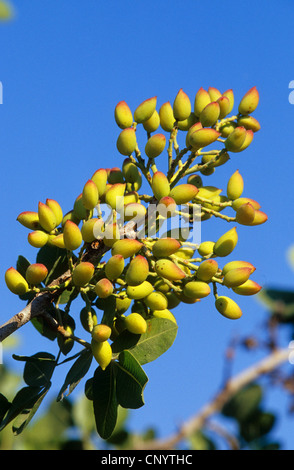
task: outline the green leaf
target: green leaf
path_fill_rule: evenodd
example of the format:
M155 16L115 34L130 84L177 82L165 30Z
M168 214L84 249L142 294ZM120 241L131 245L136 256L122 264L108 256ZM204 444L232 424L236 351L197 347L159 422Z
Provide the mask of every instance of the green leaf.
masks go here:
M240 433L244 439L248 442L255 440L260 438L271 431L276 421L276 418L274 414L260 410L258 410L249 419L241 423L240 429Z
M41 392L36 396L34 401L32 402L31 406L27 406L26 408L23 408L19 415L17 417L13 424L12 430L15 435L19 435L29 423L33 417L40 405L43 400L49 389L51 384L45 388L43 388Z
M103 308L104 312L102 318L101 323L109 326L112 327L114 318L116 313L116 297L112 295L111 295L105 299L101 299L103 302Z
M23 378L27 385L34 387L46 387L50 381L54 370L56 365L55 358L53 355L46 352L39 352L29 357L25 357L25 355L21 360L20 356L13 356L15 359L26 361L23 374Z
M96 428L98 433L102 439L108 439L111 435L115 427L117 419L117 412L118 404L116 396L116 386L115 369L112 361L104 371L99 366L95 371L92 384L93 390L93 403Z
M143 394L145 386L148 381L148 378L139 363L129 351L122 351L119 356L119 362L114 363L117 367L116 380L116 391L118 403L123 407L126 408L136 409L144 405Z
M263 394L262 389L258 384L250 384L239 391L223 406L222 413L224 416L235 418L237 421L242 422L248 420L251 415L255 413L262 399Z
M6 397L1 393L0 394L0 422L1 422L9 408L10 408L10 403Z
M167 351L172 346L177 334L177 325L172 321L162 318L152 318L147 320L147 332L141 335L135 335L125 330L116 338L112 344L113 353L119 353L125 350L130 350L133 355L141 365L151 362Z
M19 255L17 260L16 267L17 271L24 277L26 276L26 271L27 269L30 265L31 264L24 256L20 255Z
M48 273L47 277L44 282L46 286L52 281L57 278L65 272L67 271L68 267L67 250L63 249L49 245L46 245L39 250L36 258L36 262L44 264L48 268Z
M271 314L276 316L280 322L284 323L293 322L294 320L294 291L279 289L274 287L272 288L263 288L257 296L257 299L270 310Z
M84 350L78 358L74 363L70 369L67 374L63 385L61 388L57 398L57 401L63 400L64 397L69 395L75 388L83 377L85 376L89 369L92 361L93 355L92 357L92 352L88 350Z

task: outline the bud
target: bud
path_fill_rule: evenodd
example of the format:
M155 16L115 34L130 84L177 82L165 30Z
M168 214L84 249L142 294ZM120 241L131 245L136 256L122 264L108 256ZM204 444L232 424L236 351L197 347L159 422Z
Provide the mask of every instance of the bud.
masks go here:
M211 241L205 241L200 244L197 250L200 255L200 256L204 257L212 254L214 250L214 248L215 242Z
M232 289L236 294L241 295L249 296L250 295L254 295L258 293L262 288L259 284L254 281L250 279L249 278L246 282L239 286L235 287Z
M234 94L232 89L230 89L226 91L222 94L223 97L227 97L229 99L230 105L228 112L228 114L231 113L232 110L234 105Z
M101 298L106 298L110 296L113 292L113 284L106 278L102 278L96 283L95 287L95 291L98 297Z
M148 308L149 308L153 311L154 310L163 310L167 309L168 305L168 301L166 297L162 292L158 291L155 291L151 293L144 299L144 301Z
M40 228L39 217L37 212L31 211L26 211L19 214L16 220L20 223L25 227L31 230L36 230Z
M119 278L122 273L124 269L125 264L123 255L118 254L113 256L106 262L105 267L105 272L106 276L110 281L114 281L115 279Z
M172 281L180 280L186 277L186 275L184 271L180 268L172 261L168 259L160 259L156 261L155 266L155 270L156 272L159 276L169 280Z
M220 91L217 88L213 87L209 87L208 90L209 96L212 102L215 101L217 101L222 95Z
M39 202L38 206L38 210L39 222L42 228L48 232L51 232L56 226L56 219L55 215L53 211L50 207L43 203Z
M61 207L59 203L55 200L51 199L47 199L46 201L46 205L53 211L56 219L56 226L60 225L63 219L63 212Z
M138 202L137 203L133 203L127 204L124 206L124 220L127 221L131 220L136 219L137 224L139 224L139 221L143 221L145 217L147 210L146 212L146 207L142 204Z
M214 246L214 253L216 256L223 257L228 256L234 249L237 243L238 239L237 230L236 232L236 227L234 227L221 236L216 242Z
M158 112L155 110L152 115L149 119L143 122L143 126L146 131L146 132L150 133L155 132L158 128L160 124L160 120Z
M159 171L157 171L153 174L151 186L153 193L157 200L159 200L164 197L169 196L170 190L170 185L168 180L166 176L163 172Z
M43 247L47 243L49 239L49 235L46 233L40 230L37 230L29 233L27 238L30 245L34 247L39 248Z
M256 201L250 198L242 197L241 198L235 199L232 203L232 207L236 212L240 206L244 204L249 203L253 206L255 210L257 210L261 208L260 204Z
M205 282L209 282L217 272L218 270L218 263L213 259L207 259L200 264L197 271L197 280L203 281Z
M230 102L229 98L225 96L221 96L217 101L219 105L220 108L219 119L223 119L224 118L229 114L230 106Z
M201 123L203 127L209 127L214 125L217 121L219 117L220 113L220 106L218 102L210 102L201 112L199 118Z
M11 267L5 272L5 282L9 290L13 293L17 295L24 295L29 289L28 284L24 277L15 269L15 268Z
M96 170L94 174L92 175L91 180L96 184L98 191L99 197L101 198L105 191L106 190L107 178L108 177L106 169L102 168L97 170Z
M250 274L252 274L256 269L251 263L246 261L242 261L236 260L237 261L232 261L227 263L223 268L222 270L222 274L223 276L229 272L230 270L238 268L249 268L250 270Z
M237 171L233 173L229 180L227 184L227 195L229 199L234 200L239 198L243 192L244 186L244 182L242 177L238 169Z
M75 249L79 248L83 241L81 232L78 226L73 222L69 220L67 220L64 226L63 231L63 236L64 244L67 250L72 251L77 250Z
M116 123L121 129L128 128L132 126L133 122L133 118L132 113L129 107L125 101L120 101L116 106L115 108L114 115Z
M259 101L259 94L257 90L256 86L254 86L244 95L239 104L238 110L240 114L245 115L251 114L257 108Z
M119 211L123 206L123 202L124 202L123 198L125 190L126 185L122 183L118 183L111 185L105 194L105 203L109 205L113 210Z
M105 245L108 247L112 247L116 241L120 240L120 233L118 225L115 223L113 224L107 224L105 227L103 240Z
M162 258L167 257L175 253L181 246L180 242L176 239L167 237L168 238L162 238L156 241L152 247L152 251L153 255L157 258Z
M98 342L92 339L91 343L91 347L93 355L95 359L100 366L102 370L105 370L108 365L110 364L112 357L112 349L110 344L106 341L102 342Z
M145 333L147 329L147 325L146 320L138 313L134 312L129 315L125 317L124 322L126 329L130 332L134 334L141 334Z
M144 298L150 294L154 289L151 283L147 281L143 281L142 283L137 286L127 286L126 292L128 297L131 299L139 300Z
M171 310L165 309L161 309L163 310L154 310L152 313L153 317L158 318L162 318L167 319L173 322L173 323L177 324L176 320L174 316L170 311Z
M165 147L166 143L166 137L162 134L158 133L151 136L148 140L145 147L145 152L148 158L152 159L158 157L163 151Z
M220 313L225 317L231 319L238 319L242 316L242 312L240 308L236 302L230 298L225 296L221 296L217 298L215 302L215 306L219 313Z
M126 239L117 240L112 247L112 256L117 254L121 254L125 259L133 256L139 252L143 245L142 243L135 239L131 239L125 238Z
M233 269L232 269L228 271L225 275L223 279L223 283L226 287L230 288L239 286L248 280L250 276L251 272L251 268L249 267L241 267Z
M247 203L242 205L237 209L236 214L236 222L237 222L242 225L252 225L250 224L254 221L255 215L255 210L251 204Z
M246 132L247 132L245 128L239 126L234 129L233 132L230 133L225 142L225 146L227 150L235 153L236 152L240 152L241 148L245 141L246 136Z
M93 242L99 236L96 236L100 233L102 237L103 235L102 229L104 225L104 221L102 219L96 218L92 218L84 221L82 226L81 227L81 231L82 237L84 242L89 243Z
M180 89L174 101L173 106L173 114L176 120L178 121L182 121L186 119L190 116L191 112L191 104L190 100L188 96L183 90L184 89Z
M34 263L36 264L31 264L27 269L25 274L27 282L32 285L37 285L44 281L46 278L48 274L48 270L44 264L38 263Z
M96 325L95 325L91 333L92 333L92 339L97 342L102 342L107 341L110 337L111 333L111 329L108 325L104 324L98 324Z
M173 110L171 105L170 102L166 102L161 106L159 110L160 124L163 130L167 132L171 132L174 126L175 120L175 118L173 114Z
M198 281L190 281L185 285L183 290L183 294L189 298L195 299L199 299L207 297L210 294L211 290L210 286L206 282Z
M177 204L181 205L186 203L192 200L197 194L199 190L196 186L187 183L183 183L174 187L170 192L169 196L173 198Z
M94 274L95 269L92 263L88 262L80 262L74 269L72 274L72 278L74 285L78 287L82 287L89 283L92 278Z
M92 180L88 180L84 186L82 194L82 199L84 207L88 210L92 210L97 205L99 198L98 190L96 185Z
M199 149L207 146L211 144L217 140L221 134L212 128L203 128L205 129L201 129L194 131L196 132L192 132L189 138L189 142L193 149Z
M132 154L135 150L137 145L136 136L135 130L131 127L125 129L123 129L119 135L117 141L117 148L119 152L123 155L128 156Z
M201 112L211 101L209 93L201 87L196 94L194 102L194 112L196 116L200 116Z
M248 116L240 116L238 119L238 126L242 126L243 127L247 130L252 130L253 132L257 132L259 131L261 127L260 124L257 119L250 115L246 115Z
M126 272L125 280L127 284L132 286L136 286L140 284L145 281L149 273L149 265L147 259L141 255L138 255L131 260Z
M137 107L134 113L134 121L137 123L142 123L149 119L152 115L156 109L157 97L155 96L144 101Z

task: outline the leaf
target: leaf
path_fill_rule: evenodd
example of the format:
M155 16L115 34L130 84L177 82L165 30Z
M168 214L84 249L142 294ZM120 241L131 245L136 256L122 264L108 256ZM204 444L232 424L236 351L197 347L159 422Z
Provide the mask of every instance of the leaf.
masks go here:
M112 295L111 295L105 299L100 299L103 300L103 308L104 312L102 318L101 323L110 326L111 328L113 324L113 320L116 313L116 297Z
M276 421L276 417L274 414L260 410L258 410L249 419L241 423L240 428L240 433L244 439L248 442L255 440L260 438L271 431Z
M222 413L225 416L235 418L237 421L242 422L249 419L252 414L256 411L262 399L263 394L262 389L258 384L253 383L245 387L239 391L223 406Z
M85 376L89 369L92 361L93 356L91 351L85 349L71 367L67 374L63 385L61 388L59 393L57 397L57 401L61 401L64 397L69 395L75 388L83 377Z
M119 361L115 363L117 368L116 379L116 391L118 403L123 407L126 408L136 409L144 405L143 392L145 386L148 381L148 378L139 363L129 351L122 351L119 356Z
M65 249L63 249L49 245L46 245L40 249L38 253L36 258L36 262L43 264L47 267L48 271L48 275L44 282L46 286L52 281L57 278L65 272L66 272L68 268L68 264L67 253Z
M24 256L20 255L19 255L17 260L16 267L17 271L24 277L26 276L26 271L27 269L30 265L31 264Z
M111 435L115 427L117 419L117 412L118 404L116 396L116 383L114 365L112 361L104 371L99 366L95 371L93 378L93 403L96 428L98 433L102 439L108 439Z
M131 351L132 354L141 365L151 362L167 351L172 346L177 334L177 325L172 321L162 318L153 318L147 320L147 332L141 335L135 335L125 330L116 338L112 344L113 353L119 353L126 349Z
M1 393L0 394L0 422L1 422L9 408L10 408L10 403L6 397Z
M24 356L23 358L13 355L14 359L22 360L26 361L23 374L23 378L27 385L34 387L46 387L50 381L54 370L56 365L55 358L53 355L46 352L40 352L28 357Z
M14 422L13 425L12 429L14 434L16 435L20 434L29 423L33 417L40 405L43 400L49 389L51 384L50 385L43 389L42 391L36 398L30 407L24 408L23 409Z
M274 287L272 288L268 287L261 290L257 296L257 299L267 307L273 315L274 315L283 323L292 322L294 319L294 291L279 289Z

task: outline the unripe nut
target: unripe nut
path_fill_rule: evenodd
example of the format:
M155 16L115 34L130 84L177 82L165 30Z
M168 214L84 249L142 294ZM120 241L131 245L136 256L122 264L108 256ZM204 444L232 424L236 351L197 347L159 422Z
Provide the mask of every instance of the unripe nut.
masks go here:
M39 263L35 263L33 264L32 264L27 268L25 276L28 283L33 285L37 285L44 281L48 275L48 271L47 267L43 264Z
M24 295L28 290L28 284L24 277L23 277L15 268L11 267L5 271L5 281L8 288L11 292L17 295Z
M219 313L220 313L225 317L231 319L239 319L242 315L242 311L236 302L232 299L228 297L224 296L221 296L217 298L215 302L215 306Z
M95 269L93 264L89 262L80 262L74 269L72 274L72 278L74 285L78 287L82 287L89 283L92 278L94 274Z
M98 342L102 342L107 341L110 337L111 333L111 329L108 325L104 324L97 324L99 325L95 325L92 331L92 339Z
M138 313L134 312L125 317L124 322L126 329L130 332L134 334L143 334L145 333L147 329L147 325L146 320Z
M63 232L63 234L64 244L67 250L72 251L77 250L75 249L79 248L83 241L81 232L79 228L75 223L70 220L67 220L64 225Z
M102 278L96 283L95 287L95 291L98 297L102 298L106 298L110 296L113 292L113 284L106 278Z
M93 355L96 360L100 366L102 370L105 370L111 361L112 357L112 349L110 344L106 341L102 342L98 342L92 339L91 343L91 347Z

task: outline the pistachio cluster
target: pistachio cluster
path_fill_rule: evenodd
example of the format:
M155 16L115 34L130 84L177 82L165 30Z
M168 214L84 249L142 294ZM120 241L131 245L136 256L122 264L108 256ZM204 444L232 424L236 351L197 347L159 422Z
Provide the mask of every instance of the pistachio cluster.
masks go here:
M22 212L17 218L18 222L29 229L28 244L39 249L45 246L54 246L66 252L70 274L66 282L52 286L47 283L48 269L44 264L36 263L28 266L25 275L11 266L5 273L6 286L16 295L23 296L29 292L35 295L54 288L56 302L65 289L80 294L86 303L80 314L81 323L90 336L93 355L104 371L113 357L111 343L125 330L138 336L147 332L147 320L152 317L163 318L177 323L173 311L180 303L193 304L213 294L216 310L226 318L235 319L242 317L242 310L229 294L255 295L262 287L250 277L256 269L249 261L235 260L223 263L223 259L232 253L238 241L237 225L255 226L264 223L268 219L258 202L244 195L244 181L238 169L228 178L226 195L217 187L204 185L202 177L211 175L229 160L229 153L241 153L251 144L254 135L260 128L258 121L251 115L258 105L259 95L256 87L251 88L240 101L237 114L229 116L234 106L234 94L231 89L222 93L211 86L208 90L200 88L194 97L194 109L188 96L181 88L172 103L166 102L157 110L157 98L153 97L142 102L133 113L125 101L118 102L113 115L120 130L116 144L117 150L124 158L121 167L98 169L84 185L81 192L74 201L71 210L65 213L58 202L48 198L45 203L39 202L37 211ZM193 212L195 205L200 209L200 223L214 217L229 222L235 225L216 239L193 243L181 233L171 231L160 235L160 229L166 221L180 215L188 221L190 234L196 222ZM115 300L115 312L101 323L94 306L111 297ZM138 132L140 125L147 136L143 156L140 150ZM164 172L158 168L165 150L167 155L167 168ZM180 132L185 137L185 147L180 151L177 139ZM63 325L67 330L69 339L74 338L72 325ZM146 227L152 224L152 236L146 235ZM155 216L150 217L148 208L155 206ZM98 257L86 257L94 248ZM219 289L227 289L229 295L219 294ZM147 183L148 191L143 193L143 183Z

